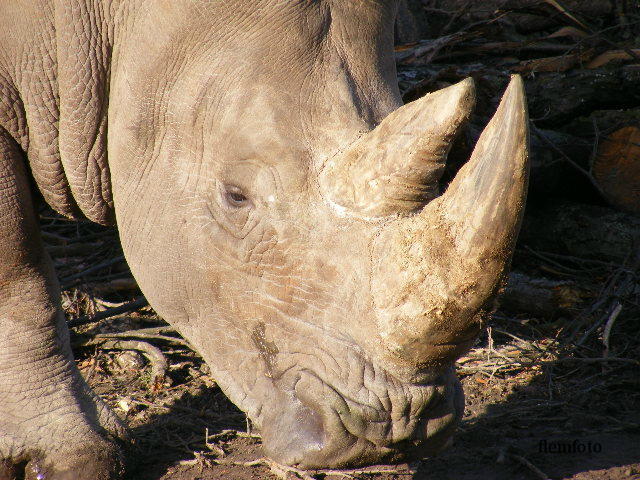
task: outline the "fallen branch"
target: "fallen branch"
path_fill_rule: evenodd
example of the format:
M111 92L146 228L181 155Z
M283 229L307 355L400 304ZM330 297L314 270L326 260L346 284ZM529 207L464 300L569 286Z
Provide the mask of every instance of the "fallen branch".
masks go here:
M66 289L73 284L73 282L91 273L101 270L105 268L121 262L124 262L125 260L124 256L118 256L88 268L82 271L64 278L60 279L60 282L62 289Z
M543 480L550 480L550 477L546 474L524 457L516 454L509 454L509 456L530 470L538 479Z
M603 343L605 347L604 355L605 359L608 355L610 350L610 336L613 326L619 315L622 310L622 304L619 302L617 302L605 325L603 333Z
M45 248L51 257L77 257L90 255L95 252L102 245L99 243L66 243L68 244L47 246Z
M631 263L630 268L621 267L616 273L613 280L609 284L605 294L597 302L597 308L592 307L591 311L597 311L599 308L607 303L610 305L606 313L589 328L575 344L577 346L583 345L592 333L604 323L611 323L609 331L606 335L607 339L605 346L608 354L608 346L610 331L622 308L621 300L631 295L631 292L635 289L636 276L640 270L640 250L638 250L635 255ZM607 301L611 298L611 302Z
M572 14L566 7L561 4L556 0L543 0L547 3L551 5L555 8L565 16L577 24L581 27L587 30L592 30Z
M244 462L232 461L228 462L223 460L218 462L221 464L230 464L248 467L261 466L268 466L275 475L284 480L289 479L288 475L292 474L303 480L316 480L316 478L325 478L328 476L338 476L348 479L355 479L357 475L414 475L416 472L410 468L405 469L372 467L360 469L323 469L307 471L279 464L267 458L260 458L256 460Z
M550 147L555 151L570 165L578 172L586 178L594 189L600 196L603 200L607 201L607 196L591 173L578 164L561 150L554 142L549 139L545 132L536 127L535 125L531 124L531 127L534 133L540 138Z
M261 435L253 433L243 432L238 430L232 429L224 429L222 431L208 436L209 439L215 439L213 440L224 438L229 436L242 438L246 438L261 439Z
M104 319L109 318L141 308L148 305L148 303L145 297L139 297L137 299L117 307L110 308L92 315L85 315L68 321L67 323L69 328L74 328L79 326L97 322Z
M395 57L397 62L401 62L405 64L411 64L418 61L427 64L444 48L459 42L468 37L467 33L455 33L436 39L428 40L424 40L420 42L415 46L408 48L402 48L395 52Z
M572 362L593 363L602 363L611 362L626 363L640 366L640 361L635 359L630 358L610 357L583 358L579 357L565 357L554 360L546 363L568 363Z
M339 470L335 469L331 470L317 470L313 473L326 476L331 475L338 476L342 476L346 478L354 478L355 475L394 475L405 476L413 475L417 472L411 469L403 470L391 468L381 468L371 467L373 468L357 469L351 469Z
M139 290L139 286L133 277L127 276L128 277L116 278L108 281L95 284L92 281L91 289L93 293L101 294L106 292L110 293L117 292L130 292Z
M177 333L174 328L166 326L168 327L157 327L135 330L131 330L123 332L103 333L95 335L95 338L103 338L107 339L122 338L137 338L145 340L159 340L184 346L193 350L193 348L187 341L182 338L170 336L162 333Z
M153 383L160 382L165 378L168 367L168 362L161 350L147 342L132 340L112 340L105 338L91 338L91 339L79 342L78 345L83 346L97 346L103 349L110 350L121 350L123 351L132 350L141 352L147 359L151 366L151 375Z
M282 480L288 480L290 473L303 480L316 480L315 478L304 471L294 467L284 466L277 463L267 458L260 458L255 460L242 462L236 461L226 461L222 460L218 463L225 465L235 465L247 467L264 466L269 467L273 474Z

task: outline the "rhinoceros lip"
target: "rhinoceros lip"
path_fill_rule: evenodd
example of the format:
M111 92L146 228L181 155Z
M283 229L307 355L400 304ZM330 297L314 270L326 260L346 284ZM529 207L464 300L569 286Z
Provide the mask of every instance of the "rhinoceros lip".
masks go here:
M391 399L387 405L376 405L372 402L363 402L353 397L347 388L341 388L309 369L305 369L301 373L323 385L329 397L325 395L323 400L330 400L325 404L319 403L317 398L312 397L304 390L295 387L296 396L306 405L320 412L325 419L333 415L335 419L339 421L343 431L354 438L367 440L378 446L385 446L392 447L394 441L381 438L367 438L366 432L355 430L349 426L349 420L351 416L357 417L361 416L365 423L386 424L389 430L394 421L392 414L393 407ZM379 367L375 367L369 362L369 368L375 369L383 379L387 394L392 387L401 391L405 401L410 402L409 395L405 389L409 389L415 392L422 390L428 390L434 386L431 380L433 376L421 383L405 383L399 381ZM420 419L416 417L416 424L412 429L411 437L418 434ZM378 396L370 387L365 385L361 388L367 389L369 395ZM346 411L340 406L341 402L347 407ZM431 401L427 401L424 405L428 407Z
M420 385L401 385L392 380L394 393L385 398L365 384L367 398L376 397L383 402L377 406L371 401L363 403L352 397L347 388L338 388L311 369L303 368L293 372L295 379L292 390L290 383L289 394L293 396L293 404L299 404L318 415L313 415L318 421L310 423L320 429L308 428L310 422L303 420L299 426L296 420L284 427L293 433L291 437L311 438L316 442L307 442L305 447L292 452L283 447L282 443L267 445L274 437L274 425L265 425L263 432L263 441L268 454L277 461L307 469L325 468L328 464L347 468L367 464L402 461L420 456L424 444L428 449L430 437L425 437L426 425L433 420L438 420L442 415L441 400L449 398L450 390L443 383ZM412 411L411 421L400 420L397 415L405 417ZM279 411L299 411L280 405ZM281 417L277 422L279 426L283 426ZM311 437L303 432L312 432ZM276 409L269 409L273 414ZM378 376L382 374L378 368ZM385 383L387 378L381 377Z

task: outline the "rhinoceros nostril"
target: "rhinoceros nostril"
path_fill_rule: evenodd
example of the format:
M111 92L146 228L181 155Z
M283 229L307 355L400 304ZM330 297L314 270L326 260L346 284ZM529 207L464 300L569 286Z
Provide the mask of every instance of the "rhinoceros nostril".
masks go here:
M300 464L309 453L321 451L324 445L325 435L322 417L317 411L301 402L296 396L283 394L284 399L279 404L276 411L266 419L262 433L262 439L266 453L272 458L281 463L293 465Z

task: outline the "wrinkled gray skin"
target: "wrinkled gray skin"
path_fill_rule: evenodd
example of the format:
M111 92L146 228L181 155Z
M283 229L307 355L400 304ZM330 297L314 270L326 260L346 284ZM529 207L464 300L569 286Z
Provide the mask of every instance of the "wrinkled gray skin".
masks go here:
M30 185L32 178L46 201L62 214L106 224L117 221L125 254L140 287L154 308L198 348L222 389L260 427L266 452L280 462L306 467L349 466L428 455L444 447L463 409L462 391L449 366L468 347L480 325L475 315L499 285L499 275L454 335L443 321L432 330L444 338L385 350L375 310L388 301L375 296L400 267L387 267L389 253L397 218L416 212L416 198L394 207L396 213L375 218L347 214L320 188L319 173L327 159L338 154L400 106L392 48L395 0L380 0L14 0L0 3L0 338L0 480L13 478L16 463L29 462L26 478L69 479L115 479L122 474L116 439L124 437L123 427L83 381L75 368L59 303L59 288L39 236Z

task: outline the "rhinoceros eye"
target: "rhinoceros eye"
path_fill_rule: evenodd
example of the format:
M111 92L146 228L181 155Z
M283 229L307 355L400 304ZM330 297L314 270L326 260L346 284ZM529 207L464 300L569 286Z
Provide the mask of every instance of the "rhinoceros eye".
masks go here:
M224 198L228 205L235 208L240 208L245 207L250 205L250 201L239 187L232 185L225 185Z

